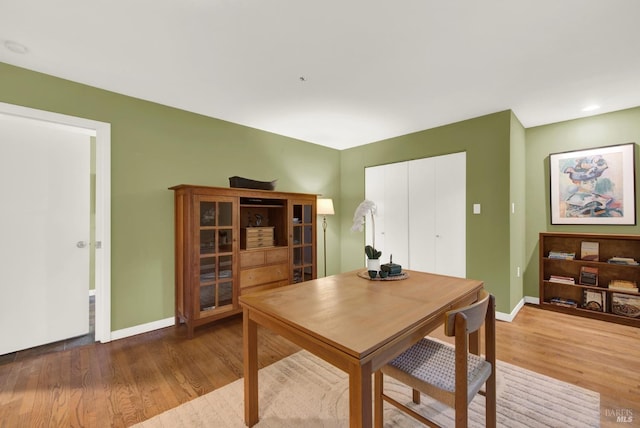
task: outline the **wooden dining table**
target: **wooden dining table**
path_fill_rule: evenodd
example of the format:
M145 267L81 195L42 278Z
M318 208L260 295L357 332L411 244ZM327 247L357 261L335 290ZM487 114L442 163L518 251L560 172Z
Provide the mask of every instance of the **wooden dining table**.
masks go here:
M482 281L405 270L406 278L401 280L371 280L366 278L366 271L353 271L274 289L240 296L239 300L243 310L244 389L245 424L250 427L259 422L258 383L258 325L265 327L307 350L347 373L349 377L349 427L370 427L372 423L372 374L442 323L446 311L475 302L483 285Z

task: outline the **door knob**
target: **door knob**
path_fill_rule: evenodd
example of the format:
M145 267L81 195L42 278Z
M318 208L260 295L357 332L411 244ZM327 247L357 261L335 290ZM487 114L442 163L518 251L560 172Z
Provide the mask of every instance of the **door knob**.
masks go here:
M87 247L87 242L85 241L78 241L76 245L78 249L79 248L83 248Z

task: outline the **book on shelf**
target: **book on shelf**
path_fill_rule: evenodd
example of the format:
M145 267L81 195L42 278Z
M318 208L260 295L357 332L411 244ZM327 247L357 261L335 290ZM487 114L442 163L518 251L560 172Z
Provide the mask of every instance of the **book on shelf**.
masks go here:
M612 293L612 297L611 308L613 313L624 316L636 318L640 318L640 296L627 295L623 294L616 293Z
M580 268L579 284L584 285L594 286L598 286L598 268L588 266L584 266Z
M607 262L611 264L630 265L634 265L634 266L639 264L635 259L627 257L613 257L607 260Z
M560 297L554 297L550 299L549 303L556 306L575 308L577 307L577 303L575 300L562 298Z
M639 292L639 288L635 287L636 288L626 288L622 287L608 286L609 290L624 292L628 292L637 293Z
M605 291L586 289L583 292L583 308L585 309L602 312L606 312L606 297L607 295Z
M639 289L636 282L632 281L614 279L609 282L608 288L612 290L624 291L637 293Z
M549 252L548 258L551 259L574 260L575 258L575 252L550 251Z
M581 244L581 260L592 261L599 261L599 243L595 242L583 241Z
M575 285L575 278L571 277L562 276L554 275L550 275L549 280L549 282L551 282L567 284Z

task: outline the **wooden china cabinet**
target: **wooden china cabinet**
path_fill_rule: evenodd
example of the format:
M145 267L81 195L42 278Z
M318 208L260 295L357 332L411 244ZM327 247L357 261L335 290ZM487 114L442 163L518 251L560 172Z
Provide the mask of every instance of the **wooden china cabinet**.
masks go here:
M237 297L243 294L301 282L317 278L316 255L316 195L247 189L179 185L172 188L175 198L175 325L186 324L189 337L193 337L194 328L241 312Z

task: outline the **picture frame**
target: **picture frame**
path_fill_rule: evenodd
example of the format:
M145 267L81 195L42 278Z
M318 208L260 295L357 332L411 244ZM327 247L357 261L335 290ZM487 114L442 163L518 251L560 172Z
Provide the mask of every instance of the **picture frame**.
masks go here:
M550 185L550 210L551 224L576 225L636 225L635 176L635 143L624 144L581 150L550 154L549 159Z

